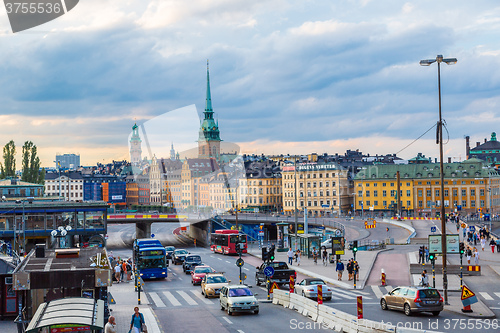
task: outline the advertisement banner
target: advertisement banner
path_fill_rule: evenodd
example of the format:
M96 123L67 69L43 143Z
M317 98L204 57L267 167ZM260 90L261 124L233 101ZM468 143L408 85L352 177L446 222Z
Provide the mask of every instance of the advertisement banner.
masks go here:
M450 234L446 236L447 245L446 243L447 254L460 254L459 249L460 239L458 234ZM442 250L441 235L429 235L429 253L442 254Z

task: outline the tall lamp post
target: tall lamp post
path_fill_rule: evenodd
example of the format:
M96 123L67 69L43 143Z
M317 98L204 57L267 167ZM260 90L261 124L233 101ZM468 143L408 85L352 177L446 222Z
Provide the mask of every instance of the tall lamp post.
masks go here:
M294 211L294 215L295 229L294 227L295 235L295 246L294 250L297 251L297 247L298 227L298 218L297 199L297 157L295 154L294 159L294 194L295 198Z
M444 200L444 178L443 155L443 127L441 105L441 95L440 72L440 64L443 62L449 65L457 63L457 58L445 58L441 55L437 55L436 59L421 60L419 65L426 66L430 66L432 63L437 62L438 74L438 84L439 106L439 119L437 124L438 138L437 138L440 150L440 189L441 227L442 233L441 237L442 249L442 261L443 283L444 300L445 304L448 304L448 296L447 263L446 226Z
M61 166L59 161L53 161L56 163L59 175L59 200L61 200Z

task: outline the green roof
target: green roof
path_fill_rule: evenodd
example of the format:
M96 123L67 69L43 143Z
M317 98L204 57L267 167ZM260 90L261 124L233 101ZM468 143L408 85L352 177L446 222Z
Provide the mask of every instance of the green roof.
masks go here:
M405 164L395 165L391 164L367 166L357 173L355 180L372 179L396 179L396 174L399 170L401 180L408 179L429 179L431 178L440 179L440 166L437 162L431 164ZM466 161L458 163L444 163L444 178L483 178L491 176L496 177L500 177L496 170L483 167L484 163L482 160L474 159L470 159Z

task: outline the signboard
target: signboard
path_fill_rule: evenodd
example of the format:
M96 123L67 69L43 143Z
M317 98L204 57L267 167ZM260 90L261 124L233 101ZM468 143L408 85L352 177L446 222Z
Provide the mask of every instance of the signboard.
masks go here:
M273 293L274 288L275 289L279 289L279 287L277 283L275 282L273 282L270 289L269 293Z
M323 208L329 208L329 205L324 204L320 206Z
M471 306L470 305L478 302L477 298L473 292L468 288L464 285L462 287L461 300L464 307L469 307ZM466 309L464 312L471 312L470 308L469 309L468 311L467 308Z
M446 236L447 245L446 243L447 254L460 254L459 249L460 239L458 234L451 234ZM441 235L429 235L429 253L442 254Z
M345 254L344 249L345 246L343 237L332 237L332 250L333 254L338 255L343 255Z
M111 200L122 200L123 198L123 196L121 195L112 195L111 198Z
M342 231L340 229L336 229L335 231L335 235L338 237L340 237L342 235Z
M475 226L471 225L470 224L469 229L471 232L475 232Z
M236 266L240 267L244 265L244 260L242 258L238 258L236 261Z
M274 272L274 268L271 266L266 266L264 270L264 275L265 273L266 277L271 277L273 276L275 271Z
M434 232L432 233L436 232L437 228L436 230L436 226L432 226L431 228L431 232Z

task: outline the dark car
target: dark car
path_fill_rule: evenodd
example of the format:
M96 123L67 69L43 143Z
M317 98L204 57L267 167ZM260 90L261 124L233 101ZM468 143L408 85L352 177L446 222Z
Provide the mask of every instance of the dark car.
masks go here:
M430 312L436 317L443 309L443 299L437 289L425 287L413 287L398 287L382 297L380 303L383 310L391 309L398 310L402 310L408 316L416 312Z
M201 256L197 255L187 255L185 259L183 265L183 269L186 274L188 274L197 266L201 265L202 263Z
M167 246L165 247L166 253L166 258L168 259L172 259L172 256L175 250L175 247L173 246Z
M172 255L172 261L174 265L181 264L183 263L186 257L189 253L187 250L183 249L176 249Z

